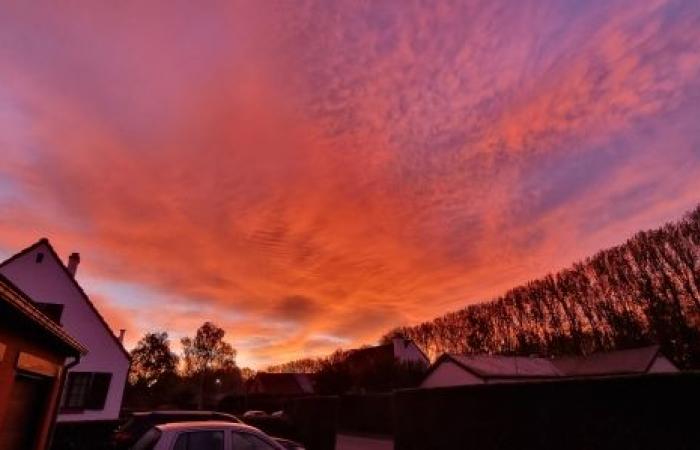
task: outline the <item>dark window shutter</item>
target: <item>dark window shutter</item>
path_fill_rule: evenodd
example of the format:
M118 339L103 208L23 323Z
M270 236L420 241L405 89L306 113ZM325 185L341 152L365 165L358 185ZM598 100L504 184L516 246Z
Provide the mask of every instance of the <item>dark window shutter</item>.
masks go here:
M92 381L85 405L85 409L90 409L99 410L104 408L105 403L112 375L111 373L92 373Z

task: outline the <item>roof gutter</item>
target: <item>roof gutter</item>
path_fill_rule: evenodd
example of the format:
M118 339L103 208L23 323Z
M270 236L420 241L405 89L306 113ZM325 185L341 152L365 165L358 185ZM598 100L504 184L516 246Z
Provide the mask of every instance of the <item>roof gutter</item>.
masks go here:
M62 403L65 384L69 370L79 364L82 356L78 355L73 358L73 360L64 365L59 374L59 379L55 382L59 383L57 387L59 394L51 412L51 422L49 427L48 436L46 447L48 449L52 448L57 421L57 417Z
M23 315L39 325L60 340L77 354L87 354L87 348L80 343L66 332L63 328L45 315L33 305L32 300L27 297L25 293L20 290L15 286L5 277L0 274L0 293L5 300Z

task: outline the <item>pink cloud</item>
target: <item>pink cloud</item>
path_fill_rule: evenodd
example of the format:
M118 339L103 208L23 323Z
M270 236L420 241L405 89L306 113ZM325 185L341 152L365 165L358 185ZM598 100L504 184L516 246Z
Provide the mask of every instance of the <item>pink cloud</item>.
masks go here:
M9 184L0 184L0 247L15 251L42 235L50 237L63 253L79 249L88 279L117 280L144 286L159 296L140 299L139 309L110 292L94 292L112 327L128 328L130 343L150 327L167 329L176 337L191 333L204 320L220 321L239 350L241 363L258 365L330 351L335 346L368 343L392 326L416 322L488 297L621 240L640 227L654 226L696 204L700 166L696 150L700 137L694 122L700 63L699 9L690 2L564 6L555 2L516 6L487 2L427 7L424 3L334 3L309 1L291 8L284 3L262 9L223 4L213 9L140 7L137 15L129 6L62 9L10 8L0 21L4 67L0 75L0 142L5 152L0 174ZM174 306L163 310L162 297Z

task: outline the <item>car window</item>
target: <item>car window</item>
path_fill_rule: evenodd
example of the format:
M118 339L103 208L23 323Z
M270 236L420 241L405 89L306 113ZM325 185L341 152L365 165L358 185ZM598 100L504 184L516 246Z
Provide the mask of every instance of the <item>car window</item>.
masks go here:
M246 433L234 432L232 435L232 442L233 450L278 450L273 445L252 434Z
M153 450L161 435L161 432L155 428L151 428L136 442L132 448L132 450Z
M224 445L224 435L223 431L207 430L208 431L187 432L180 434L177 439L173 450L223 450Z

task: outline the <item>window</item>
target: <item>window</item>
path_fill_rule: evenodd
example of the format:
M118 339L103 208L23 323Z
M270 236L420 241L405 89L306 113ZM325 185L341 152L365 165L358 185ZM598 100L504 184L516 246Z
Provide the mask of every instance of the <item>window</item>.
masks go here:
M42 262L44 258L44 253L42 252L40 252L36 254L35 261L37 263L42 263Z
M110 373L92 373L92 381L88 395L86 399L85 409L99 410L104 408L108 392L112 374Z
M34 304L38 309L53 321L58 324L60 324L60 322L64 308L64 304L46 303L42 303L38 302Z
M206 430L208 431L189 432L183 433L179 435L173 449L176 450L223 450L224 445L224 435L223 431Z
M105 403L112 374L99 372L70 372L67 379L63 404L63 409L68 410L99 410L103 408Z
M232 440L233 450L277 450L274 446L259 437L249 433L244 433L234 432L232 435Z
M63 407L67 409L83 409L86 396L89 388L91 375L90 373L72 372L74 373L69 373L66 385L66 389Z

